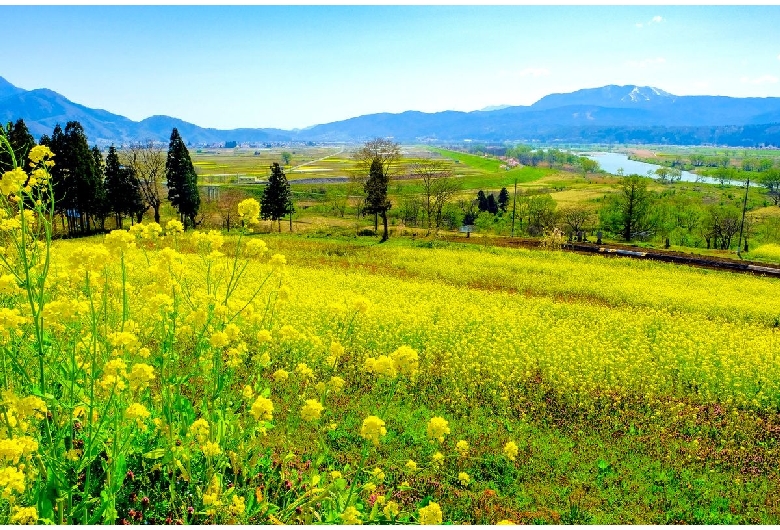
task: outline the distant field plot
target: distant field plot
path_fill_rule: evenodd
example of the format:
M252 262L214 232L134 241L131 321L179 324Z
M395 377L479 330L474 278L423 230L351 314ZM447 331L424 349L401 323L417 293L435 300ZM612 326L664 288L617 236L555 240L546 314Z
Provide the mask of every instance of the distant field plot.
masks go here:
M282 152L287 152L291 154L291 165L284 167L290 179L297 178L318 169L332 171L335 165L326 167L311 164L339 152L340 148L308 147L303 148L279 149L202 149L191 153L192 160L202 184L237 184L239 178L250 180L259 179L264 180L270 173L270 167L273 162L282 163Z

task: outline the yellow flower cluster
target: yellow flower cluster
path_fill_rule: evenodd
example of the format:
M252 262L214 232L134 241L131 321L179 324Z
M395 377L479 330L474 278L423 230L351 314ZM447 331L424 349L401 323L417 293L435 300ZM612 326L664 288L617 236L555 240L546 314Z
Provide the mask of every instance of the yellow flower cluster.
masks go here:
M365 362L365 367L367 372L391 378L394 378L400 373L411 377L415 375L419 368L419 357L417 352L413 349L407 346L401 346L389 356L385 355L381 355L376 358L372 357L368 357Z
M440 525L442 522L443 515L439 504L431 501L427 506L419 509L419 523L422 525Z
M139 429L146 430L145 420L150 417L150 413L147 408L143 405L138 403L133 403L125 410L125 416L130 420L135 422Z
M258 421L271 421L273 417L274 406L271 400L260 395L253 404L251 408L251 415Z
M372 442L375 446L379 446L380 437L385 436L387 432L384 421L377 417L372 415L365 418L362 424L360 436Z
M253 225L259 223L260 209L260 205L257 200L251 198L239 202L238 207L238 211L240 218L248 223Z
M311 422L318 420L321 416L322 411L324 410L324 406L318 401L313 399L307 399L302 409L301 413L301 417L305 420Z
M427 433L428 437L443 442L445 434L450 434L450 429L447 421L442 417L437 416L432 418L429 422L427 428Z
M23 185L27 182L28 176L22 169L18 167L4 173L0 179L0 193L7 196L19 192Z

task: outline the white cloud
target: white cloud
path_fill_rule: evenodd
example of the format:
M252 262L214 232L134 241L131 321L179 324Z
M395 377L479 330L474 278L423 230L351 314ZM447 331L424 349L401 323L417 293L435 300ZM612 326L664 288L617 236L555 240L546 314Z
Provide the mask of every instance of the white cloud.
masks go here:
M545 68L526 68L517 73L521 77L530 76L535 77L546 76L550 74L549 70Z
M654 58L650 58L638 61L634 60L628 61L626 64L629 66L639 68L645 68L649 66L664 64L666 62L665 58L661 57Z
M779 61L780 59L780 55L779 54L777 58L778 58Z
M756 78L741 77L740 80L743 83L754 84L756 85L770 83L776 83L780 80L776 76L770 75L764 75Z
M645 25L649 26L655 24L659 24L663 22L664 21L663 17L657 15L645 23L640 23L642 22L635 23L636 28L643 28Z

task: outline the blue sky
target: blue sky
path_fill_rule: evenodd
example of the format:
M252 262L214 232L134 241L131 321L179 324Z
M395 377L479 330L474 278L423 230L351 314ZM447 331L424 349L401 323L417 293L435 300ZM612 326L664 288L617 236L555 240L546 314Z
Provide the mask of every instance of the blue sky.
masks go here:
M474 110L497 104L528 105L547 94L614 84L652 85L677 95L780 96L780 6L491 6L344 6L77 6L0 6L0 16L7 24L0 55L0 76L23 89L47 87L87 106L101 108L138 120L158 113L173 116L207 127L304 127L375 112Z

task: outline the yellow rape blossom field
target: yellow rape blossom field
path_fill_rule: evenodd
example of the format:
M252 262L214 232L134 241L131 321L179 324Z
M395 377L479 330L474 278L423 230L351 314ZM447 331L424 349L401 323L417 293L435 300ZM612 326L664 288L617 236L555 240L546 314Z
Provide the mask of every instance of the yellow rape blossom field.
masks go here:
M47 153L39 153L37 183L14 175L1 213L0 343L3 383L0 415L0 523L111 524L449 523L780 523L780 416L778 280L621 259L399 240L380 246L351 240L253 234L260 207L251 198L238 206L246 228L240 233L184 232L180 223L146 224L86 239L51 242L44 182Z

